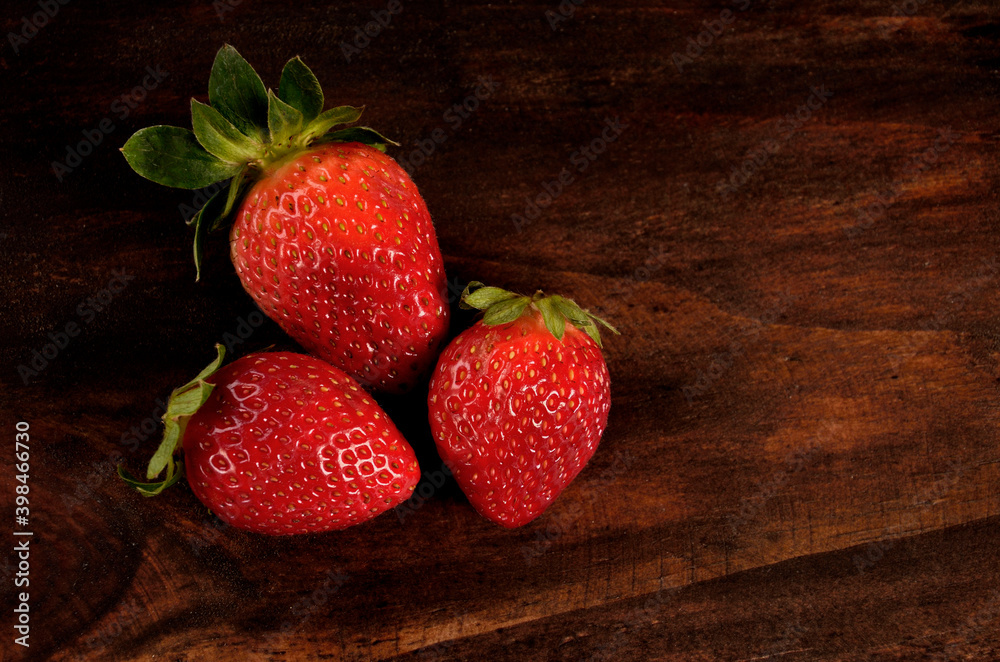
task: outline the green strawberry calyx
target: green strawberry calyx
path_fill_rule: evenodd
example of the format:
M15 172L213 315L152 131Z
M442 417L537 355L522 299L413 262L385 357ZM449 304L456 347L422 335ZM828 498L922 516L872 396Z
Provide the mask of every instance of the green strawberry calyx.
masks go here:
M188 222L195 226L194 255L197 280L200 276L205 233L228 225L240 201L254 182L266 175L271 166L294 156L314 144L330 142L357 142L369 145L384 152L388 144L399 145L368 127L342 127L358 121L364 107L340 106L323 111L324 96L317 78L299 57L291 58L283 68L277 93L265 87L260 77L246 60L228 43L218 51L209 77L208 104L191 99L192 129L162 125L147 127L133 134L121 149L129 165L140 175L162 185L185 189L199 189L229 179L229 185L216 193Z
M122 465L118 465L118 474L128 484L145 496L155 496L178 481L183 476L183 463L174 457L178 449L182 447L185 429L190 419L208 399L215 386L205 380L211 376L221 367L225 354L225 347L218 343L216 347L217 357L191 381L173 391L167 403L167 409L162 418L164 425L164 435L161 443L148 465L146 478L149 482L142 482L134 478ZM166 476L161 480L155 480L166 470Z
M484 310L482 322L487 325L498 325L512 322L527 314L539 313L546 327L557 340L562 340L567 322L587 333L599 347L603 347L598 325L602 325L617 335L621 335L611 324L582 308L573 301L558 295L546 295L540 290L531 296L523 295L495 287L485 286L482 282L472 281L463 291L460 301L460 308Z

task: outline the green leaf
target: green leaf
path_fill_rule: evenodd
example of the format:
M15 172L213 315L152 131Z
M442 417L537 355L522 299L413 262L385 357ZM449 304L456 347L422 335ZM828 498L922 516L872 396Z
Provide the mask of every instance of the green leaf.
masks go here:
M268 96L260 77L243 57L231 46L227 44L220 49L216 56L209 79L209 103L243 133L254 138L261 143L267 142L268 110Z
M153 481L166 469L166 477L161 481L143 483L134 478L120 464L118 468L119 477L146 496L154 496L179 480L183 473L182 463L174 461L174 455L182 445L186 426L190 419L208 399L214 389L214 385L204 381L220 369L225 355L224 345L216 344L216 358L193 379L172 392L163 419L165 427L163 439L147 468L147 480Z
M621 333L613 326L609 323L603 319L593 314L588 312L588 316L592 319L604 326L612 332L617 335L621 335Z
M147 469L147 479L151 480L159 476L169 465L168 478L173 475L174 464L173 457L178 448L182 446L184 430L189 419L208 398L214 388L212 384L199 380L193 387L171 396L167 412L164 417L165 428L163 441L152 458Z
M314 139L324 135L337 125L353 123L359 119L365 107L339 106L324 111L308 123L303 134L303 141L307 143Z
M340 130L327 134L321 138L321 142L357 142L371 146L385 153L388 144L399 146L398 143L387 138L369 127L354 127Z
M193 189L235 177L242 166L249 164L253 170L265 170L268 165L281 161L310 146L314 141L363 143L384 152L388 145L399 145L369 127L342 128L360 119L363 107L340 106L323 111L324 94L314 73L297 56L285 63L277 93L268 89L251 65L228 43L216 53L209 80L208 105L193 99L191 103L193 133L177 127L151 127L135 134L122 150L132 167L141 175L164 185ZM231 186L232 195L224 210L228 215L245 189L240 176Z
M321 112L324 104L324 97L320 83L314 74L303 62L300 57L296 56L288 61L284 67L281 76L278 94L279 98L302 113L304 123L308 123L314 120Z
M549 299L558 311L564 315L568 320L578 326L585 325L590 323L590 316L578 306L574 301L566 299L558 295L552 295Z
M260 158L262 154L262 146L242 133L216 109L192 99L191 103L192 121L195 137L205 150L222 160L231 163L246 163Z
M502 300L490 306L484 315L483 319L483 323L487 325L497 325L512 322L518 319L530 303L530 299L525 296L516 296L515 298Z
M178 460L175 464L175 473L171 476L162 481L157 482L145 483L135 478L125 469L123 465L118 465L118 473L122 480L145 496L150 497L158 495L164 490L179 481L183 475L183 463Z
M603 347L598 327L595 322L602 324L615 334L620 335L617 329L604 320L583 309L573 301L554 294L549 299L558 312L565 316L571 323L588 334L599 346Z
M579 327L591 337L599 347L603 348L603 344L598 330L595 324L592 321L590 324Z
M209 229L213 231L219 228L232 211L236 203L252 182L245 178L250 167L246 164L231 180L225 206L221 214L215 221Z
M206 379L214 374L220 368L225 356L225 347L217 343L215 347L217 354L216 358L212 360L209 364L198 373L192 381L178 389L183 390L198 381Z
M470 294L480 288L484 287L484 283L477 281L470 281L463 291L459 299L459 307L462 309L473 309L473 306L466 304L465 300Z
M165 427L163 440L150 462L147 471L147 479L151 480L157 477L165 468L172 467L174 454L183 441L183 435L187 423L209 397L215 386L204 380L213 374L221 367L225 354L225 346L216 344L216 358L192 380L172 392L163 419Z
M548 329L557 340L562 340L565 330L565 318L555 307L550 298L536 300L535 304L541 313L545 324Z
M224 189L219 191L198 211L193 220L195 231L193 248L194 260L196 268L196 281L200 281L200 272L203 259L203 250L205 237L210 229L220 225L225 216L224 208L228 198L228 192Z
M268 126L270 131L272 143L276 145L283 145L293 136L301 132L303 124L303 116L302 112L281 100L272 91L268 89Z
M129 138L121 150L129 164L139 175L160 184L183 189L198 189L231 177L239 170L239 166L224 162L208 152L197 140L192 131L178 127L159 125L142 129Z
M481 310L486 310L498 302L515 298L521 295L496 287L481 287L468 294L463 294L462 301L468 308L473 308Z

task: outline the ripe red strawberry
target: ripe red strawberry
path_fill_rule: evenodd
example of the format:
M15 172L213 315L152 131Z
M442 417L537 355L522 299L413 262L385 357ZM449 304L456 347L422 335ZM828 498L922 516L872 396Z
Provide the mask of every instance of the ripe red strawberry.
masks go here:
M462 297L463 306L486 310L483 319L454 339L440 357L431 381L428 401L430 423L438 451L474 507L486 518L509 528L525 525L543 512L584 467L595 451L606 425L610 404L610 383L595 320L611 327L560 296L544 297L541 292L530 298L474 282Z
M368 387L387 392L406 392L430 366L447 334L449 310L443 262L427 207L405 170L383 153L389 140L369 128L334 128L358 120L362 109L344 106L321 112L325 100L316 77L298 58L290 60L283 70L278 93L266 90L258 75L230 45L218 52L209 81L209 106L192 99L192 130L159 125L138 131L122 148L127 161L139 174L163 185L196 189L231 178L228 190L220 190L195 217L195 262L200 276L201 250L205 233L233 221L230 237L231 257L243 285L262 310L306 349L349 373Z
M123 478L146 496L153 496L178 480L183 472L174 462L173 454L182 444L188 482L199 500L224 521L238 528L271 535L311 533L340 529L366 521L408 499L421 476L413 450L378 405L347 374L313 357L285 352L250 354L220 369L225 349L218 345L218 358L188 384L173 392L164 419L166 427L163 442L150 463L146 477L153 480L166 469L166 478L160 483L141 484L118 467Z
M402 167L375 149L358 143L338 143L313 148L269 169L250 191L240 209L230 235L232 259L243 284L260 308L276 319L295 340L314 353L378 389L402 391L429 367L448 329L448 307L441 297L447 283L428 210Z

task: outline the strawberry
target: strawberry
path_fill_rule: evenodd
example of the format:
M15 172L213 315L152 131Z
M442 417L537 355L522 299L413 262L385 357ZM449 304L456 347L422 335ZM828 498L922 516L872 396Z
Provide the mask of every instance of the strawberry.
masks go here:
M462 306L486 311L483 318L453 340L441 355L431 380L428 398L430 424L439 453L476 510L485 517L510 529L525 524L538 517L579 473L593 455L606 426L610 405L610 381L595 320L615 330L568 299L537 293L532 298L473 282L462 296Z
M229 45L217 54L209 80L209 106L191 99L193 130L159 125L138 131L121 149L134 171L155 182L173 187L200 188L229 179L229 187L216 193L193 218L196 272L199 278L205 233L230 223L230 253L243 287L267 315L310 352L343 369L371 389L397 393L408 390L431 365L448 331L447 285L441 255L427 206L404 169L383 153L389 140L367 127L336 128L359 119L362 109L343 105L321 112L325 100L316 77L298 57L285 64L277 94L265 87L250 65Z
M173 455L182 446L189 486L200 501L221 519L236 528L272 535L311 533L340 529L366 521L408 499L421 476L414 452L381 408L347 374L311 356L286 352L251 354L221 368L225 350L217 344L218 357L193 380L172 393L165 416L164 439L148 466L147 478L153 480L166 470L165 479L155 483L140 483L119 466L120 476L146 496L154 496L179 480L185 468Z

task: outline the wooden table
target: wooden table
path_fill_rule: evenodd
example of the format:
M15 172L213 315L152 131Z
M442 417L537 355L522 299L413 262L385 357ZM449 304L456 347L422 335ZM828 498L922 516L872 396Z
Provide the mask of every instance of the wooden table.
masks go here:
M0 310L4 513L15 509L15 423L30 424L30 650L13 644L17 537L5 535L3 659L198 660L1000 660L1000 501L998 124L1000 9L985 0L789 2L779 0L492 3L292 3L262 0L198 0L161 7L125 1L49 3L19 0L4 7L2 73ZM473 278L517 289L560 291L612 320L623 333L605 344L614 389L609 428L592 462L544 516L522 529L506 531L476 515L451 480L441 484L420 396L382 401L422 457L425 502L338 534L275 540L224 528L183 486L150 500L129 491L112 473L117 461L138 472L157 444L159 401L208 361L212 344L229 338L237 355L288 341L271 321L260 324L228 261L225 234L210 238L203 282L195 284L185 214L195 194L158 188L133 174L116 150L139 126L188 123L189 97L204 98L213 54L232 42L274 86L284 60L300 53L327 88L328 103L367 104L366 122L398 140L434 217L449 274L457 288ZM389 24L358 38L375 13ZM454 332L471 322L457 312Z

